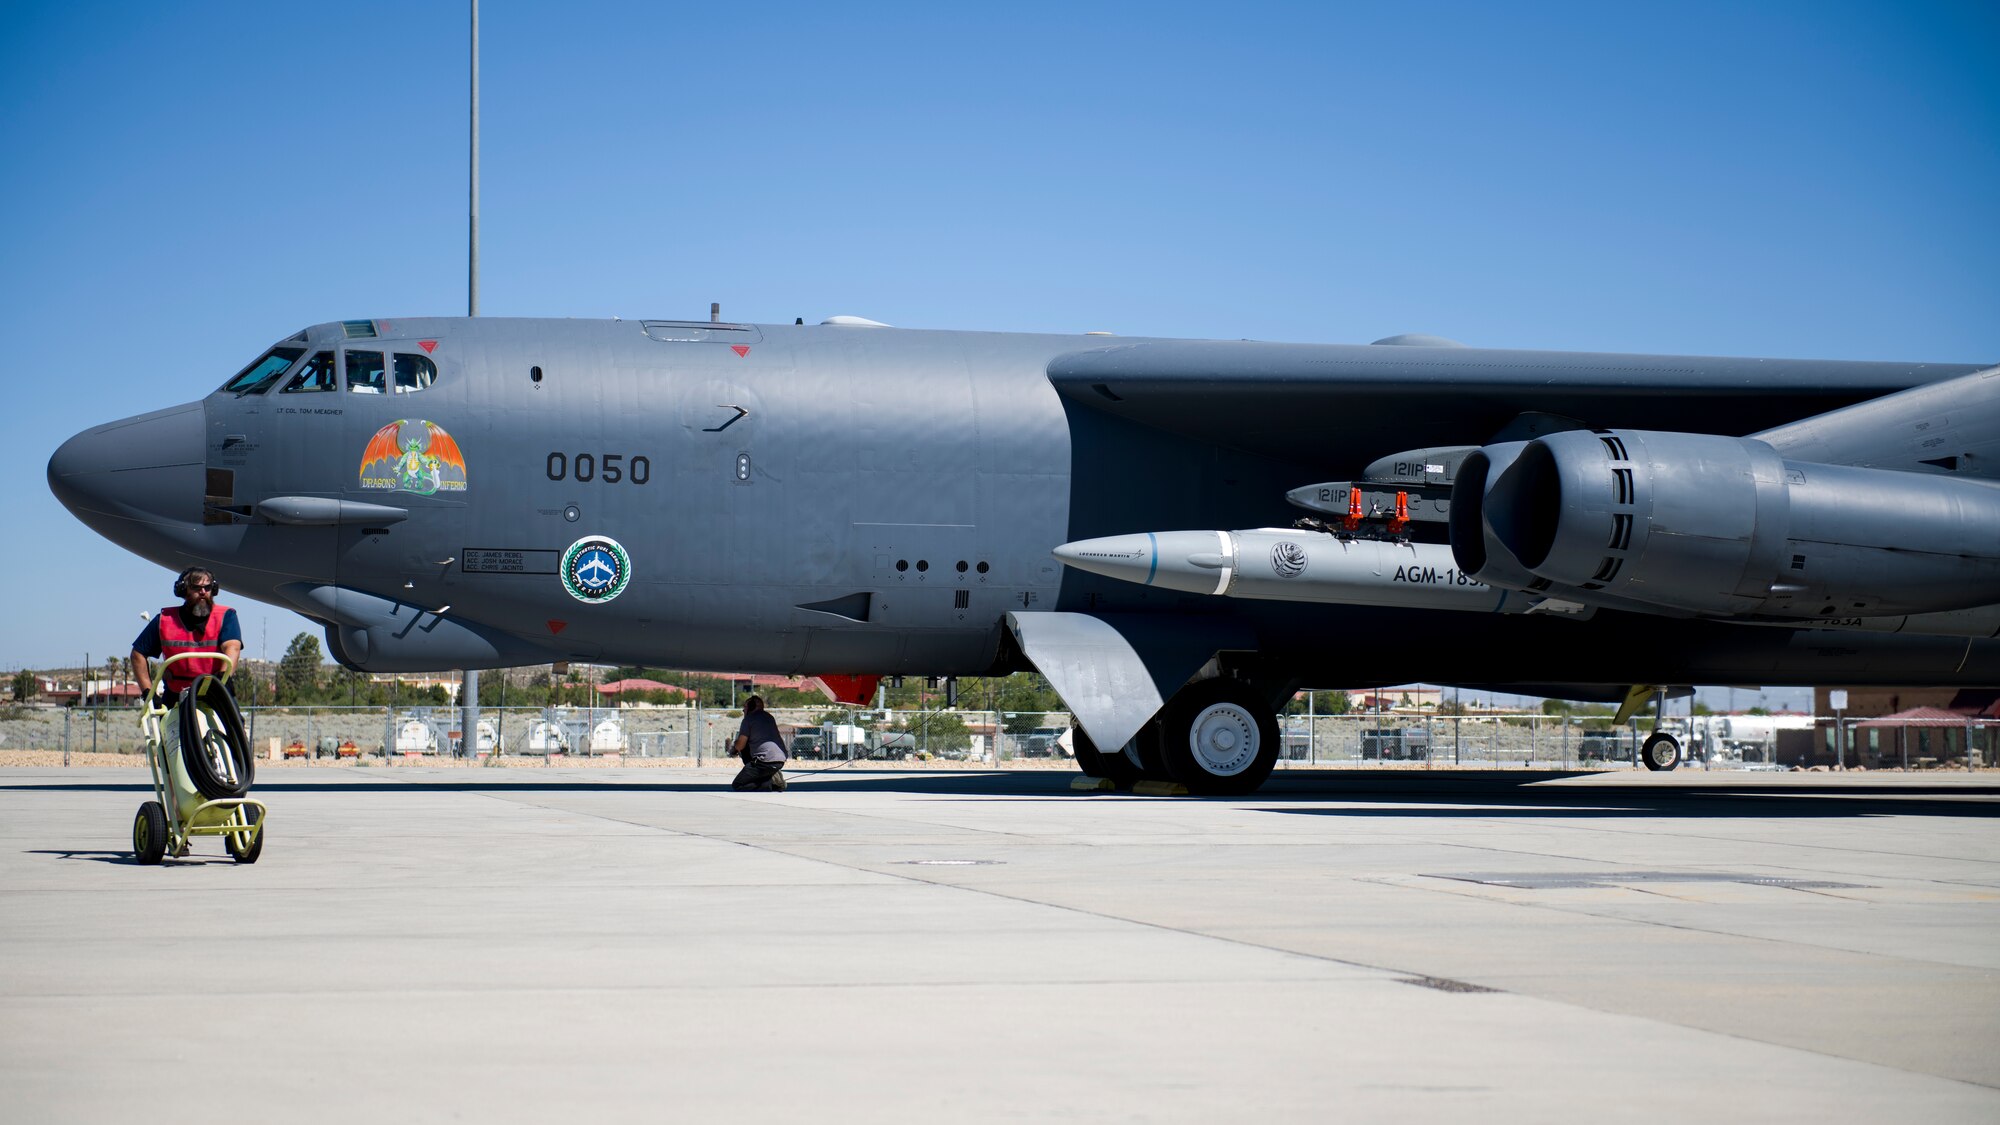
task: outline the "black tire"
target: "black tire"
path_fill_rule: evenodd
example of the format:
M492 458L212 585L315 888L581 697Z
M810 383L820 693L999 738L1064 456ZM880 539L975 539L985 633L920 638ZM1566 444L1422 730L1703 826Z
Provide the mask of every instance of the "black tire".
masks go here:
M1662 732L1656 732L1648 737L1642 745L1640 756L1647 769L1654 772L1671 771L1679 765L1682 757L1680 743L1672 736Z
M254 766L240 712L221 682L205 675L184 693L178 704L177 721L184 767L195 788L209 801L245 796L254 780ZM235 781L231 781L220 764L225 758ZM204 725L200 717L204 711L213 721Z
M1093 742L1080 726L1073 733L1074 760L1082 773L1090 777L1108 779L1121 786L1128 786L1142 776L1141 766L1123 751L1108 754L1098 750Z
M1168 706L1159 743L1164 765L1171 778L1196 795L1241 796L1258 790L1276 765L1281 742L1274 710L1258 691L1243 681L1220 678L1202 681L1183 689Z
M256 834L253 842L246 848L239 849L238 836L233 833L224 837L226 850L231 857L239 864L254 864L261 857L266 831L259 830ZM239 806L238 814L243 823L255 825L261 817L255 806Z
M169 824L163 807L158 801L147 801L140 806L133 825L133 849L137 862L143 865L156 865L162 862L168 844Z

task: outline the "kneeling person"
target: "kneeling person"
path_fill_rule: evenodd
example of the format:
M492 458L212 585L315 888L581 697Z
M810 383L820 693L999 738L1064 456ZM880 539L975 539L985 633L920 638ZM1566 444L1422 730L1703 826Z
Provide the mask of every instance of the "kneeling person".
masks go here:
M731 749L732 754L741 757L744 765L732 782L732 789L740 791L782 791L786 788L782 769L787 757L784 741L775 721L767 710L761 697L752 695L744 702L744 716Z

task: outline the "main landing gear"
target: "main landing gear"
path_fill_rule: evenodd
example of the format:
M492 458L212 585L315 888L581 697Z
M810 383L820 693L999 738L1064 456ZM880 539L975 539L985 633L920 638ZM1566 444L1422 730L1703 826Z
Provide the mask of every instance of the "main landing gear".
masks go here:
M1679 741L1669 734L1659 730L1663 715L1667 691L1664 687L1653 690L1654 718L1654 732L1641 744L1640 757L1647 769L1654 772L1671 771L1680 764L1682 753Z
M1196 795L1241 796L1258 790L1276 765L1280 741L1275 710L1262 692L1243 680L1216 678L1193 683L1175 695L1162 712L1117 753L1101 752L1079 728L1074 738L1075 761L1086 776L1107 778L1123 786L1144 779L1177 782Z

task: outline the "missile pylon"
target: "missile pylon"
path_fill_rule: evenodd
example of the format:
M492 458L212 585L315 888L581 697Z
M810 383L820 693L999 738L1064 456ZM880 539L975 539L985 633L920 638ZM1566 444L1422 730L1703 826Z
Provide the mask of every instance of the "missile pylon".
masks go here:
M1458 569L1448 545L1345 538L1320 532L1276 528L1231 531L1177 531L1141 532L1070 542L1053 549L1054 557L1071 567L1148 586L1205 595L1253 599L1502 613L1525 612L1535 603L1532 597L1478 582Z

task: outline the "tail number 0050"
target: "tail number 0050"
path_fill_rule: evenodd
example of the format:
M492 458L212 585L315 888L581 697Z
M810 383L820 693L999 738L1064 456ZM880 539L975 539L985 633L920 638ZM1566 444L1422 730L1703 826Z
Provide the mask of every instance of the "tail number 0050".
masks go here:
M650 478L650 459L644 455L604 454L549 452L545 464L547 478L552 481L573 480L582 483L602 482L609 484L627 482L637 485L649 484Z

